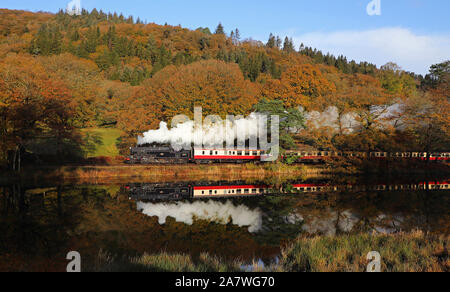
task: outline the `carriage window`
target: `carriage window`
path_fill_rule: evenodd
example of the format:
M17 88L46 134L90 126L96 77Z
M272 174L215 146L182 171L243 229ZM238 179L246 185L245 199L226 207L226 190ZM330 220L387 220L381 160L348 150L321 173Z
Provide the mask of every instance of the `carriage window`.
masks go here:
M257 192L257 189L253 189L252 192L254 194L258 193Z
M202 191L202 195L206 194L205 193L205 191Z
M213 151L210 151L210 155L213 155Z
M218 155L218 151L216 151L215 154Z
M206 154L205 151L202 151L202 155L205 155Z
M250 152L248 151L246 151L245 154L245 156L250 156Z
M212 195L213 193L212 189L211 191L210 189L209 194Z
M238 193L236 194L242 194L242 190L240 189L239 188L236 192Z
M238 156L242 156L243 151L242 153L242 151L238 151L237 154Z
M249 189L245 189L244 192L245 194L249 194Z

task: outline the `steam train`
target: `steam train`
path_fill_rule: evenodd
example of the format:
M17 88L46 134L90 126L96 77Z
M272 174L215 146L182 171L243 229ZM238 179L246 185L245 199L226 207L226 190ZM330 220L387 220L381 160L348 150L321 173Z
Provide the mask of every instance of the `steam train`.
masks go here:
M395 159L411 159L420 160L441 161L445 161L450 160L450 152L429 153L423 152L357 152L346 152L324 151L300 152L289 151L288 154L297 156L301 161L316 160L324 161L324 160L336 158L349 158L372 159L380 160Z
M124 161L128 164L180 164L195 163L199 164L220 163L242 163L266 161L272 155L263 150L255 150L245 149L241 150L231 149L212 149L194 148L187 150L176 151L171 147L167 145L148 145L140 147L134 147L130 148L130 156ZM346 152L324 151L307 151L301 152L289 151L279 158L283 159L288 156L292 156L296 158L299 163L318 163L333 159L344 158L354 158L379 160L396 159L404 160L405 159L417 160L446 161L450 161L450 152L438 153L410 152L398 152L394 153L384 152Z
M175 151L171 146L149 145L144 147L134 147L130 148L130 156L126 159L126 163L131 164L178 164L195 163L199 164L218 163L238 163L257 162L270 155L263 150L244 150L206 149L199 149L195 148L188 150Z
M129 194L130 200L141 201L166 201L190 199L215 198L248 197L281 194L288 192L282 189L276 189L275 187L263 184L250 184L243 182L219 182L214 184L202 183L185 184L179 183L155 184L132 184L125 187ZM336 185L331 185L324 182L313 183L295 182L291 184L292 189L287 193L318 193L339 192L343 191L348 192L357 192L374 191L378 192L389 191L435 191L450 190L450 180L442 181L420 182L396 184L382 183L370 185L354 185L350 184Z

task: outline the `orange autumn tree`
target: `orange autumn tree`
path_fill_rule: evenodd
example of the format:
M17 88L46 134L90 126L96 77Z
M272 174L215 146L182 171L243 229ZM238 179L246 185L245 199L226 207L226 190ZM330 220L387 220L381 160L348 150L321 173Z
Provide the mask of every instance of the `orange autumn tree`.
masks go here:
M85 127L94 126L102 122L107 111L103 101L108 100L101 94L105 94L100 86L103 81L98 68L94 62L76 57L69 54L62 54L48 57L41 57L37 59L49 76L54 80L60 80L66 84L71 93L71 99L75 108L74 117L74 121L77 127Z
M256 104L258 91L256 86L249 81L244 79L242 72L237 64L230 64L220 61L212 60L209 60L178 67L170 66L157 73L153 78L143 83L145 94L148 99L156 99L161 109L159 119L168 121L176 115L183 114L191 116L193 111L194 107L202 107L204 115L216 114L224 117L227 115L246 115L250 113L253 105Z
M224 118L228 115L247 115L251 113L252 106L257 102L258 87L245 79L237 64L230 64L220 61L208 60L178 67L169 66L160 71L151 79L146 80L141 86L134 87L129 90L129 96L116 103L114 107L114 115L117 121L117 127L124 131L120 148L124 154L128 146L135 143L137 136L151 129L156 129L161 121L165 121L170 124L172 118L177 115L184 114L193 118L194 107L203 107L203 116L210 115L219 115Z
M450 60L443 63L431 66L430 73L433 77L432 82L429 86L428 91L414 96L407 100L405 107L404 117L406 130L413 137L409 141L415 149L429 153L431 151L448 151L450 143L450 114L449 110L450 104Z
M160 102L153 96L147 94L145 88L141 87L128 88L128 97L120 97L122 90L117 83L113 98L117 98L119 99L114 105L112 115L117 122L117 128L123 131L119 144L119 149L122 154L127 155L129 146L136 144L136 140L137 136L142 134L150 129L154 129L158 127L160 121L161 107Z
M280 80L273 79L268 81L263 88L262 92L262 96L271 99L282 100L286 107L293 107L301 105L307 108L311 105L314 100L323 96L334 93L336 89L335 85L327 80L318 67L310 64L302 64L290 67L283 73Z
M70 92L63 82L57 79L50 79L41 65L31 57L16 55L9 56L0 62L0 131L2 136L1 149L4 157L9 150L14 150L14 168L20 170L20 153L24 151L27 143L35 138L47 136L56 140L55 154L62 154L62 143L66 140L72 138L72 131L71 120L73 113L73 106Z

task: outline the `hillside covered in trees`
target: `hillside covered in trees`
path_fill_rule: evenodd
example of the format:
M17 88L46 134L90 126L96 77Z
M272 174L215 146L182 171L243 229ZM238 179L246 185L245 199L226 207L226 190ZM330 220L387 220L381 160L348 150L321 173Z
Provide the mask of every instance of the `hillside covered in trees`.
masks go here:
M18 152L32 153L42 158L58 155L58 161L71 160L99 141L95 136L86 135L83 129L96 128L114 128L120 131L119 147L123 155L131 144L135 144L137 135L158 126L160 121L169 121L176 114L192 114L193 106L202 106L205 114L236 114L249 115L260 102L266 107L291 109L301 107L308 112L325 112L331 108L337 115L337 128L313 119L308 120L306 130L292 136L285 146L295 148L294 142L307 144L318 149L409 151L443 151L449 144L449 129L450 65L449 61L431 66L429 76L420 76L404 71L392 62L380 68L366 62L357 63L342 56L333 56L303 45L296 49L291 39L270 35L266 43L249 39L241 39L238 28L227 33L221 23L213 32L208 28L188 29L178 26L150 24L118 14L108 14L95 10L89 12L84 10L81 16L71 16L63 12L55 14L7 10L0 10L0 156L3 162ZM343 118L349 116L360 125L355 131L346 131Z

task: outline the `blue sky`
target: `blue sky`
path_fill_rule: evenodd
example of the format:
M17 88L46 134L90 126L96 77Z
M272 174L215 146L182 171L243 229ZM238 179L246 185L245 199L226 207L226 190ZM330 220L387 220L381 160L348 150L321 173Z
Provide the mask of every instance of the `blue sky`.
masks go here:
M428 68L431 64L450 59L450 21L448 15L450 8L450 0L379 0L381 4L381 16L369 16L366 11L366 7L373 0L286 0L282 1L252 0L229 0L225 1L203 0L130 0L126 1L102 0L82 0L82 7L90 10L94 7L106 11L115 11L141 19L162 24L167 23L195 29L201 26L215 28L221 21L228 32L237 27L244 38L252 38L265 41L270 33L292 36L297 44L304 43L335 54L343 54L358 61L365 60L381 65L389 61L394 61L407 70L423 74L427 72ZM60 8L65 8L69 1L2 0L0 4L2 8L50 11L55 12Z

